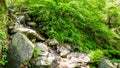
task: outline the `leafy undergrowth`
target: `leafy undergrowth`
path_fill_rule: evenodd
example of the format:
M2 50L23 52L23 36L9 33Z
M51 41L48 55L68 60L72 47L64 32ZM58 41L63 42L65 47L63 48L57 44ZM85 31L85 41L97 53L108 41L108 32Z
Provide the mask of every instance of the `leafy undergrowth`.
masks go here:
M27 2L27 7L29 7L29 14L32 20L33 21L34 21L38 24L38 28L36 28L37 30L46 36L50 38L56 38L59 42L64 43L70 43L74 46L78 46L78 50L81 51L91 51L91 57L92 61L96 63L95 65L99 64L101 59L105 56L106 56L114 62L118 62L120 56L119 52L120 48L120 39L116 38L116 34L112 31L111 32L111 28L118 27L120 23L119 19L120 15L118 9L119 11L119 8L113 7L108 8L109 10L106 9L106 7L105 0L98 0L91 2L90 2L86 0L82 1L78 0L68 0L64 1L46 0L37 1L31 0L33 1L25 2L26 4ZM110 16L112 17L109 23L108 20L106 16ZM115 58L115 60L112 59Z
M95 1L91 2L84 0L85 1L73 0L74 1L70 0L65 1L59 0L61 1L47 0L42 0L38 2L37 0L37 2L33 0L28 2L28 5L30 9L30 11L29 13L33 21L35 21L38 25L39 23L39 28L37 28L39 31L50 38L55 38L61 42L62 43L66 42L69 43L73 44L74 45L72 46L77 45L80 51L83 50L88 50L105 49L119 49L118 45L114 44L116 43L114 38L115 38L114 32L112 32L108 26L108 25L105 24L105 12L107 12L105 9L105 0Z
M5 16L7 15L4 14L4 10L1 6L0 8L0 66L2 66L6 65L7 61L7 54L8 48L6 42L7 35L5 26L6 24L7 18L5 21Z
M0 56L0 66L4 66L7 62L6 58L7 60L7 52L8 48L6 42L6 34L7 36L4 25L2 23L4 22L0 22L1 27L0 28L0 47L1 51ZM2 48L2 49L1 50L1 48Z
M29 10L29 14L31 18L31 20L37 23L38 24L36 30L40 32L46 36L50 38L56 38L59 42L64 43L70 43L74 46L78 46L78 50L81 51L88 51L93 50L91 53L93 61L98 60L99 60L104 57L103 56L103 55L109 57L110 59L115 58L119 59L120 55L119 53L120 47L120 39L117 37L116 36L115 32L111 31L112 28L117 27L117 29L120 25L120 19L119 21L120 16L120 12L119 14L120 7L111 6L106 8L106 0L95 0L91 2L90 0L39 0L41 1L33 0L22 0L22 1L14 2L16 3L16 6L19 3L18 7L21 9L22 8L28 8ZM20 2L21 2L21 6L20 3Z

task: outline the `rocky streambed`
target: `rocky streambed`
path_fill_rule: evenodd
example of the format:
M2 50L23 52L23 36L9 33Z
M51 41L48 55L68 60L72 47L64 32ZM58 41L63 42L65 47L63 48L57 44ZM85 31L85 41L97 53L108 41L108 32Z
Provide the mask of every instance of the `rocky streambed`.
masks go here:
M62 43L62 44L58 42L55 38L51 39L46 39L41 36L35 31L31 29L23 27L18 28L14 29L14 33L15 32L11 37L11 44L9 50L9 68L19 68L20 66L24 67L25 66L24 63L27 62L32 62L30 63L36 67L41 68L67 68L84 67L88 68L90 67L86 64L89 62L90 62L89 54L85 53L74 52L74 50L71 46L70 44ZM39 39L39 43L38 41Z

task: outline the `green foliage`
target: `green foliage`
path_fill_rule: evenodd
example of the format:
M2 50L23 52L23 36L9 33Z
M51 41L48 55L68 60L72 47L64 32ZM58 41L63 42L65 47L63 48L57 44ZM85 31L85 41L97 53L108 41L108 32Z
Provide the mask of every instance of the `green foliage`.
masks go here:
M1 6L0 8L0 13L4 12L3 11L3 8Z
M39 50L35 47L34 49L33 56L35 58L39 56L40 54Z
M120 22L119 17L120 19L120 14L119 9L120 11L120 6L116 5L113 4L112 6L110 5L108 6L106 10L107 10L106 13L107 17L108 17L106 22L109 27L111 28L115 27L113 28L116 28L120 26Z
M65 1L61 0L58 1L54 0L47 0L35 1L31 0L27 2L30 9L30 15L33 21L38 22L36 23L43 26L40 26L39 31L46 35L50 38L55 38L61 42L68 42L73 44L74 45L78 45L79 50L87 49L85 50L94 49L92 50L99 48L103 48L107 47L104 45L109 45L110 40L114 38L115 37L113 32L109 29L107 25L104 24L105 21L104 16L105 4L105 0L101 0L91 1L93 2L86 0L69 0Z
M111 61L116 63L120 63L120 59L114 59L116 58L112 59Z
M92 51L90 54L91 61L100 61L103 57L103 52L100 50L94 50L96 51Z
M79 50L91 50L102 49L115 50L113 49L119 50L120 48L118 41L119 42L118 38L116 41L115 37L115 33L111 31L110 27L109 29L109 24L106 24L107 20L106 18L111 17L111 24L115 27L119 27L120 22L119 21L120 14L119 11L120 7L113 6L109 7L106 10L106 0L95 0L91 2L90 0L39 0L41 1L33 0L24 0L20 1L16 1L14 2L16 6L18 2L20 4L21 2L22 6L22 7L26 7L30 9L29 13L32 19L32 21L34 21L38 24L38 28L35 28L39 31L46 36L50 38L56 38L59 42L63 43L65 42L73 44L74 45L72 46L77 45ZM108 53L109 55L111 54L109 53Z
M6 14L3 13L5 13L5 9L4 8L0 6L0 66L4 66L7 62L7 54L8 48L6 44L6 41L7 35L5 27L7 20L5 20Z
M4 16L3 11L4 13L4 8L0 6L0 22L3 18L3 14Z
M7 60L7 54L8 48L6 44L6 39L7 37L5 29L5 22L0 22L0 27L1 25L0 30L0 47L2 47L2 51L0 52L2 52L0 56L1 56L0 65L0 66L4 66L7 62L6 58Z
M120 55L120 51L118 50L104 50L103 52L105 56L110 57L108 58L113 59L113 57L117 59L119 59Z

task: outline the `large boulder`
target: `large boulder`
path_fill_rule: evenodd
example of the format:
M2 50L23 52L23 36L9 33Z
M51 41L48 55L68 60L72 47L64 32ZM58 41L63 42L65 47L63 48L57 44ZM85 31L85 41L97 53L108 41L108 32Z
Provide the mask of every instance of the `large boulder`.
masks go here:
M20 33L16 33L14 36L13 34L12 43L9 50L9 64L8 68L20 68L20 65L26 61L29 61L31 59L34 49L34 45L24 34Z

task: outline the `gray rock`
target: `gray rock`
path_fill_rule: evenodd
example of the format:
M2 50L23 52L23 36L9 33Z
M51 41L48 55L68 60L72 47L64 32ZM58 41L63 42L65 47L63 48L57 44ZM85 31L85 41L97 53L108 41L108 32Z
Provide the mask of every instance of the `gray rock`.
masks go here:
M88 55L84 53L75 52L71 52L71 53L67 55L67 58L71 60L73 62L83 62L87 63L90 62L90 58L89 55Z
M117 68L117 67L113 65L110 61L111 60L105 59L104 58L101 62L101 63L99 67L100 68Z
M90 66L88 65L82 65L84 66L80 66L80 68L90 68Z
M34 22L27 22L29 26L36 27L38 25Z
M24 28L24 26L23 25L19 23L15 23L14 29L20 28Z
M57 51L60 52L60 56L66 56L69 52L70 54L71 46L67 44L61 44L63 45L58 46L60 45L57 46Z
M43 36L39 34L35 31L31 29L27 28L18 28L14 29L14 32L20 32L28 36L28 38L32 39L36 38L35 39L44 41L46 39L44 38L43 37Z
M48 49L47 45L43 44L45 43L40 43L40 42L36 44L36 46L37 50L41 53L38 54L46 56L48 55Z
M48 44L48 45L52 46L60 44L59 43L54 37L53 39L49 39L47 40Z
M22 13L16 12L18 13L14 13L17 15L18 23L23 24L25 26L26 26L26 22L31 20L29 16L26 12Z
M7 67L12 68L20 68L20 65L26 61L29 61L31 59L34 49L34 45L24 34L20 33L15 33L17 34L13 35L12 41L12 45L10 46L9 55L9 66Z
M47 56L40 56L33 61L35 65L41 67L39 68L44 67L46 68L47 66L47 68L51 66L52 66L52 64L55 59L55 58L54 54L49 53Z
M71 61L70 59L64 58L60 58L60 59L56 68L75 68L80 66L80 64L76 62Z
M70 67L70 65L66 62L60 62L57 66L56 68L72 68L74 67Z
M114 62L113 65L117 67L118 65L119 64Z
M50 53L45 55L44 54L36 58L33 62L38 68L80 68L78 67L85 68L89 68L89 65L86 64L91 61L90 60L90 59L88 54L84 53L74 52L70 52L71 48L70 45L66 44L57 45L57 49L60 53L59 55L56 51L56 50L52 50L50 45L50 48L48 45L48 48L47 47L45 44L41 43L38 43L36 44L41 46L41 47L36 47L40 49L41 48L42 48L43 45L43 49L46 49L47 52L48 50L47 49L50 49L49 50ZM66 58L63 58L63 56L65 56L66 54ZM43 53L45 53L45 50L44 51ZM81 65L79 64L82 63ZM65 51L67 52L64 52Z

